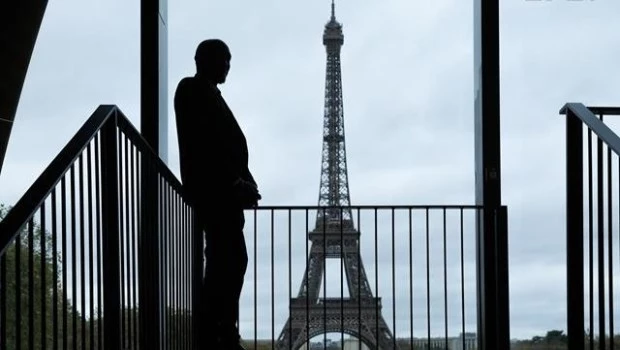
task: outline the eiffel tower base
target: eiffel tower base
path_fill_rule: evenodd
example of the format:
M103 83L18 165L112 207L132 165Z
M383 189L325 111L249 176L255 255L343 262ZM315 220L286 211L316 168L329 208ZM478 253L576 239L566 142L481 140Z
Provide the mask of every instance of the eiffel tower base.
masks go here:
M309 303L306 298L291 299L291 315L287 321L276 343L276 350L297 350L316 336L328 333L338 333L351 335L357 338L371 349L385 350L398 348L384 319L381 314L381 303L380 298L375 298L362 300L346 299L319 299L318 303Z

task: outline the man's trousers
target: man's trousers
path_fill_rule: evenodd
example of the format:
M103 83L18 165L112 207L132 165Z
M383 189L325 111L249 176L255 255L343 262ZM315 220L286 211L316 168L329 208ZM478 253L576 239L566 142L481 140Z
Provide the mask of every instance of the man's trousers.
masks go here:
M197 330L203 334L207 346L216 342L226 345L238 343L239 339L238 323L239 309L239 300L243 285L248 261L247 251L243 232L244 222L243 210L236 209L228 211L219 210L215 213L211 212L206 215L199 215L203 218L208 218L203 223L206 244L205 251L205 271L201 294L202 316L201 328Z

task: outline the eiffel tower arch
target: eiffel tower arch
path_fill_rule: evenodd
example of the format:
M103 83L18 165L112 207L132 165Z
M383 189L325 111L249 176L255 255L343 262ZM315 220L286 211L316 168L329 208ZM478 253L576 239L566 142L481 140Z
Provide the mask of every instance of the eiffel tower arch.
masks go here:
M310 339L318 335L328 333L343 333L356 337L372 349L397 349L391 332L382 315L381 298L373 296L360 254L360 233L355 227L351 213L346 158L340 58L340 50L344 40L342 26L335 18L335 6L332 0L331 17L324 30L323 39L327 54L324 125L319 204L315 228L308 233L311 244L305 273L297 297L290 300L290 314L276 342L276 349L298 349ZM349 294L348 298L320 298L320 290L327 259L341 259L344 267Z

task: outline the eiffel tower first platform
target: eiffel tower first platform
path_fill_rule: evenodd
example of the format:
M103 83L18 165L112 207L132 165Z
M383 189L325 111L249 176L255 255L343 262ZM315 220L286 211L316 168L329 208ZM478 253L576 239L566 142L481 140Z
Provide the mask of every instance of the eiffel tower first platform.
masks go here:
M325 333L344 333L355 336L372 349L397 349L392 334L381 313L381 299L373 296L359 252L359 244L360 232L355 228L351 212L346 159L340 52L344 39L341 25L335 18L335 6L332 0L331 18L324 28L323 40L327 53L325 104L319 206L323 208L317 212L316 226L309 234L311 245L305 274L297 297L290 300L290 315L277 340L277 349L298 349L313 337ZM325 263L328 258L341 259L344 266L349 294L349 298L320 298L319 294L325 268Z

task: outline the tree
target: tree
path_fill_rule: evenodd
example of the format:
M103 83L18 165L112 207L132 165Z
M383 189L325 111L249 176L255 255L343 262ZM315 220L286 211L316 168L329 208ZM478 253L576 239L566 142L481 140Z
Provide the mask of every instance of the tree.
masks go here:
M38 223L34 223L31 228L24 228L5 251L0 260L0 274L4 274L4 284L1 286L5 300L3 307L5 323L3 327L6 334L6 343L4 348L8 350L27 348L31 341L34 348L41 349L52 347L55 340L61 349L64 341L69 345L83 332L72 333L74 317L81 323L82 317L66 297L63 287L58 278L59 270L54 271L54 259L52 253L52 238L49 231L43 231ZM4 218L10 209L0 203L0 221ZM61 258L60 253L56 258L57 266L60 266ZM57 323L52 319L56 308ZM42 242L46 248L44 253L41 248Z

